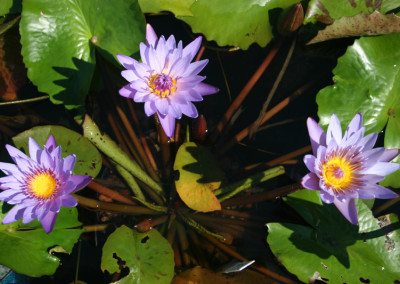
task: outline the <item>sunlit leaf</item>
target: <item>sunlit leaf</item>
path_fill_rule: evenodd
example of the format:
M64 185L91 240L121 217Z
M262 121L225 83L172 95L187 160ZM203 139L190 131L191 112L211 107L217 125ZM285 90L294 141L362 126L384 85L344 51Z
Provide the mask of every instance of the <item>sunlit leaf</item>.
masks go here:
M71 229L82 224L78 221L78 213L76 208L66 208L62 207L56 221L53 231L49 235L44 231L41 224L36 220L27 224L22 224L22 220L6 225L0 225L0 242L2 247L0 251L0 264L11 268L19 273L34 277L54 274L60 263L60 259L49 252L51 248L58 246L68 253L71 253L74 245L84 230ZM0 202L1 211L0 218L2 220L10 206L5 203Z
M62 156L63 158L74 153L77 158L75 168L74 166L73 174L80 175L88 175L96 177L100 170L102 165L100 153L97 150L88 140L81 135L71 130L61 126L52 126L38 126L21 133L13 138L13 142L17 148L22 148L27 153L29 152L28 143L28 138L32 137L42 148L51 133L54 136L57 144L61 146L62 150Z
M168 11L172 12L176 16L193 16L192 11L191 13L190 6L196 1L194 0L154 0L150 1L146 0L138 0L139 4L143 13L158 13L164 11Z
M344 218L334 205L321 205L315 201L318 197L319 191L302 190L295 195L289 195L286 202L296 210L299 214L303 216L310 226L285 223L268 224L269 232L267 240L273 253L286 268L290 272L294 274L302 281L306 283L322 278L331 283L359 283L360 279L374 283L392 283L400 279L400 246L399 236L400 232L398 218L392 215L389 220L386 216L379 220L375 219L366 205L360 200L356 200L359 217L359 226L352 225ZM315 195L312 202L308 201L311 195ZM304 215L308 211L312 211L312 214ZM303 194L309 195L304 198Z
M174 170L179 172L175 182L176 189L181 199L192 209L202 212L208 212L222 209L220 203L213 193L213 191L219 188L224 178L223 172L219 169L211 152L206 148L193 142L187 142L181 145L177 153L174 165Z
M263 47L267 45L273 37L273 28L270 22L270 13L277 12L299 2L295 0L266 1L260 0L253 1L233 0L222 0L218 1L210 0L197 0L191 7L192 17L185 16L179 17L191 26L194 33L203 33L208 41L215 40L219 46L223 46L228 45L241 47L243 49L247 49L252 43L256 43Z
M398 130L400 121L400 87L400 34L392 34L376 37L367 37L357 40L348 49L343 57L339 58L337 66L334 70L334 85L322 89L317 95L320 123L323 127L327 126L332 113L337 113L343 127L347 126L356 113L361 112L364 118L364 124L367 133L374 132L379 132L387 125L385 135L385 148L400 148L400 134ZM391 175L391 182L384 181L384 185L400 186L400 175L399 171ZM398 157L395 161L399 161Z
M52 102L65 105L68 109L78 108L82 110L90 86L94 71L96 58L95 49L108 59L115 63L115 55L119 53L130 56L138 52L140 42L144 41L145 20L136 0L117 1L109 0L64 0L60 1L46 0L24 0L22 15L20 26L22 49L25 64L28 69L28 76L41 92L48 93L51 97Z
M119 260L125 262L121 266L129 268L129 275L114 283L161 283L169 284L174 274L174 257L172 248L168 242L157 230L153 229L145 233L140 233L125 226L122 226L110 235L104 245L101 263L101 269L112 274L120 271L120 264Z

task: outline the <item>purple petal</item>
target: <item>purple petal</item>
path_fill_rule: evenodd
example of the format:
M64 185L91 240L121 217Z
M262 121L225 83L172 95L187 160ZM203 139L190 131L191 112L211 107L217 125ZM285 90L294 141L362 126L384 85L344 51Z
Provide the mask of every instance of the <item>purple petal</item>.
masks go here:
M157 39L158 39L156 34L154 30L150 24L147 24L146 27L146 39L148 44L154 46L155 46Z
M54 160L52 158L50 154L49 154L47 149L44 149L41 154L40 161L41 165L45 166L45 168L49 169L53 169L55 166Z
M130 82L140 79L133 70L123 70L122 72L121 70L121 75L129 82Z
M31 165L29 160L25 158L17 157L15 157L14 160L16 164L22 173L26 174L30 174L32 171L32 165ZM33 161L32 159L31 161Z
M318 190L322 189L319 186L319 178L313 173L309 173L303 177L301 183L303 187L312 190Z
M171 67L169 74L172 78L181 77L183 77L184 72L185 72L188 67L190 63L190 59L188 58L181 58L180 60L176 61L177 62L173 65Z
M361 140L363 137L365 132L365 128L363 126L362 128L358 130L359 131L353 133L346 139L343 138L342 142L341 143L341 147L344 148L348 146L352 146L358 144Z
M184 114L189 117L194 118L195 118L199 115L198 114L196 107L190 102L186 103L188 104L183 104L178 106L182 112Z
M53 135L49 135L48 139L45 145L45 147L49 150L47 151L52 152L57 146L56 141Z
M360 157L365 161L363 164L364 169L367 169L371 167L378 161L379 157L381 157L385 151L385 150L382 146L381 148L377 148L361 152Z
M335 197L327 192L323 190L320 191L320 196L322 201L327 204L331 204L334 201Z
M24 202L21 202L25 199L27 199L27 195L25 193L21 192L18 193L18 194L11 196L12 197L7 200L7 203L12 204L19 204Z
M9 224L15 222L23 217L24 209L25 211L25 207L22 203L21 205L17 205L12 208L3 219L2 222L2 224Z
M198 51L201 45L202 41L202 37L200 36L199 36L184 48L182 56L184 57L189 56L189 61L192 61L194 57Z
M315 156L311 155L305 155L303 159L303 160L305 164L308 169L309 170L314 173L315 173L315 164L316 160Z
M73 184L74 185L67 189L66 189L65 193L68 194L69 194L78 190L86 186L92 181L92 177L91 176L81 175L73 175L69 178L69 182L72 182Z
M134 69L134 64L139 62L136 61L136 60L130 57L124 55L118 54L116 56L119 62L127 69Z
M362 138L358 145L362 146L363 148L363 150L368 150L372 149L375 144L378 137L378 134L376 133L371 133L366 136Z
M158 74L160 74L161 73L164 66L164 64L162 64L161 60L163 60L163 58L161 58L153 48L150 48L149 51L148 63L152 70L153 70Z
M166 63L167 55L169 51L167 47L164 45L166 44L164 36L161 36L157 44L157 48L155 49L157 58L159 62L160 66L160 72L162 72L164 68Z
M39 159L42 149L36 142L32 137L29 137L29 154L31 158L32 159L37 162L41 161Z
M155 105L159 113L163 115L167 115L168 114L169 104L168 99L164 98L160 98L155 101Z
M144 92L148 90L149 88L148 84L145 81L141 80L138 80L134 81L130 83L130 87L137 91L142 92Z
M47 210L57 213L59 212L61 205L61 200L60 198L56 198L52 200L46 204Z
M340 201L336 198L335 197L334 203L335 205L338 209L348 221L354 225L357 225L358 223L358 216L356 207L354 199L347 199L343 201Z
M203 60L191 63L189 65L185 71L182 76L187 76L196 75L201 71L202 71L207 64L208 63L208 59L204 59L206 60Z
M44 229L47 234L51 233L55 224L58 213L50 211L48 211L46 215L42 218L41 222Z
M194 88L201 96L213 94L219 92L219 89L211 85L209 85L205 83L199 82Z
M162 126L166 135L170 138L172 138L174 133L175 127L175 119L174 117L170 115L166 115L164 116L160 114L158 114L159 119Z
M313 151L313 152L316 156L319 145L326 146L326 134L316 121L311 118L307 118L307 126Z
M203 101L203 98L196 90L192 89L187 91L185 97L186 95L187 101L193 101L197 102L199 101Z
M0 200L7 202L9 200L13 198L13 196L14 196L20 193L20 191L18 190L8 189L10 190L5 190L0 193Z
M133 99L136 92L136 90L132 89L129 84L123 87L119 90L119 94L124 97L131 98Z
M1 170L7 175L15 175L20 173L20 171L16 165L15 164L0 162L0 170Z
M67 172L68 171L72 171L75 165L76 161L76 156L75 154L71 154L63 159L63 171Z
M385 151L379 159L380 162L389 162L398 156L399 153L399 149L386 149Z
M396 171L400 168L400 164L394 163L381 162L376 162L372 167L365 169L367 170L360 171L361 174L372 174L376 175L385 176L390 174Z
M36 218L35 214L33 214L34 208L34 206L30 206L32 207L27 207L24 212L23 215L23 223L26 224L32 221Z
M154 114L157 110L157 109L154 102L152 101L146 101L144 105L144 109L147 116L150 116Z
M73 207L77 206L77 201L74 197L70 195L65 195L67 196L63 196L61 200L61 206L66 207Z
M134 98L132 99L136 102L143 103L141 102L145 102L150 99L148 98L152 95L151 94L150 92L136 92ZM159 97L154 96L157 98Z
M21 151L14 147L10 145L6 144L5 146L11 158L15 161L15 158L20 157L18 158L28 159L29 157L27 156Z
M327 136L326 141L327 145L329 145L332 139L335 139L337 145L339 145L341 143L342 137L342 131L341 127L340 122L336 114L332 114L330 122L328 128L327 132Z
M142 62L146 64L147 65L149 65L148 58L149 50L150 48L145 44L141 42L139 46L140 54ZM129 68L132 69L134 68Z
M138 62L134 62L134 69L132 69L136 74L138 77L143 79L149 75L151 70L150 70L148 65L146 64L140 63Z
M361 113L357 113L349 124L344 134L344 139L348 139L351 135L359 130L362 126L362 122L363 120L362 115Z
M57 146L50 154L52 158L55 162L57 161L61 161L61 146Z
M198 84L206 78L205 76L193 75L191 76L179 78L177 80L177 87L180 88L180 86L185 86L185 87L189 85L190 83L190 87L194 86Z
M383 199L390 199L398 197L398 194L390 190L385 187L375 184L371 183L369 183L359 191L359 198L364 199L370 199L374 198Z
M176 119L181 119L182 115L182 113L178 104L172 103L170 103L169 110L169 114L175 118Z
M167 39L166 43L166 47L170 50L172 50L176 48L176 41L174 36L172 35Z

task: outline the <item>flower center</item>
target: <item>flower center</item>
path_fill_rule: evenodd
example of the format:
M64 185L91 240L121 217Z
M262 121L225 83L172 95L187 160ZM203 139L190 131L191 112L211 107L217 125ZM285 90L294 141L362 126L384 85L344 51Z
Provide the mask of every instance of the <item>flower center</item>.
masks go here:
M43 199L51 197L56 190L57 188L57 180L56 180L51 172L40 172L35 175L29 178L28 177L28 182L27 182L29 190L36 198Z
M164 98L169 96L176 91L176 79L172 79L169 75L163 73L161 74L153 74L149 81L149 85L150 91L157 95L158 96Z
M352 166L351 166L350 162L343 157L334 157L323 164L322 171L323 179L326 185L332 187L336 190L341 191L352 183L354 175L354 171Z

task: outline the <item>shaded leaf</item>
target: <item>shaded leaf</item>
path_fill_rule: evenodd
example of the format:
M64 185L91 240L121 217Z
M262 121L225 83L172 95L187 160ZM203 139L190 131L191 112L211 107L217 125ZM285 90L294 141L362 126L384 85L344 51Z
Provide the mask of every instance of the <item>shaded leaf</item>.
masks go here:
M31 137L43 148L50 134L54 135L57 145L61 145L62 151L62 158L75 153L76 157L76 163L73 172L76 175L89 175L95 178L100 171L102 163L100 154L94 146L85 138L81 135L67 128L60 126L38 126L19 134L12 139L17 148L22 148L27 153L29 153L28 138Z
M192 11L191 13L190 6L196 1L194 0L154 0L150 1L146 0L138 0L139 4L143 13L158 13L164 11L169 11L173 13L176 17L181 16L193 16Z
M274 9L276 13L281 9L286 9L299 1L293 0L269 1L258 0L254 1L230 0L222 0L218 1L210 0L198 0L190 7L193 17L184 16L178 17L190 25L194 33L203 33L208 41L215 40L219 46L229 45L234 46L238 46L246 50L252 43L256 43L263 47L267 45L273 37L272 28L270 21L270 14Z
M396 0L368 1L370 0L338 0L334 1L328 0L311 0L308 5L308 7L305 18L305 23L312 23L321 22L326 24L330 24L334 22L334 20L344 17L351 17L361 13L369 14L376 10L384 14L400 6L398 1Z
M41 224L36 220L24 225L21 220L7 225L0 225L0 241L2 245L0 252L0 264L7 266L19 273L34 277L54 274L60 263L59 258L51 254L49 250L54 247L58 246L68 253L71 253L74 245L77 241L84 230L70 229L82 225L78 220L78 213L76 208L66 208L62 207L56 221L53 231L49 235L44 231ZM1 211L0 215L1 221L6 214L6 209L11 207L5 203L0 202Z
M400 135L398 131L400 120L400 78L400 34L391 34L377 37L366 37L355 41L354 43L338 61L337 67L333 70L334 74L334 85L326 87L319 92L316 99L319 110L320 124L326 128L333 112L337 114L342 124L345 128L357 112L362 112L367 133L380 131L387 125L385 135L385 148L400 148ZM392 181L396 180L399 185L400 175L399 171L391 175ZM392 185L391 183L384 181L384 185ZM395 161L399 161L398 157Z
M307 44L311 44L327 40L345 37L369 35L374 35L395 33L400 32L400 17L393 14L384 15L376 11L370 14L361 13L351 17L343 17L337 20L332 24L328 26L324 29L319 31L316 37L315 37Z
M52 102L58 104L64 104L67 109L78 108L82 111L86 96L89 90L95 67L95 46L103 56L116 64L115 55L119 53L130 56L138 52L140 42L144 40L145 20L136 0L117 1L107 0L74 0L70 1L64 0L60 1L44 0L25 0L24 2L20 26L22 49L25 64L28 69L28 76L41 92L48 93L51 97Z
M124 262L123 267L129 267L129 275L114 283L170 283L174 274L174 257L172 248L168 242L157 230L153 229L145 233L140 233L125 226L121 226L110 235L104 245L101 263L101 269L112 274L120 271L119 260Z
M392 283L400 278L400 244L398 236L400 232L398 219L393 216L378 220L373 217L372 213L361 200L356 200L359 217L359 226L352 225L344 218L334 205L320 205L315 202L308 202L309 196L304 198L303 194L310 195L308 190L302 190L294 196L290 195L285 201L304 217L305 210L313 211L312 215L318 219L306 219L310 226L285 223L268 224L269 232L267 240L273 253L288 270L304 282L321 278L327 279L328 283L359 283L361 278L372 283ZM319 191L312 191L311 195L315 195L314 199L319 195Z
M222 209L220 203L214 194L213 191L219 188L224 178L224 173L219 169L215 160L212 154L208 149L193 142L186 142L179 147L174 165L174 170L179 172L177 179L175 181L175 185L180 198L185 202L188 207L201 212L208 212Z

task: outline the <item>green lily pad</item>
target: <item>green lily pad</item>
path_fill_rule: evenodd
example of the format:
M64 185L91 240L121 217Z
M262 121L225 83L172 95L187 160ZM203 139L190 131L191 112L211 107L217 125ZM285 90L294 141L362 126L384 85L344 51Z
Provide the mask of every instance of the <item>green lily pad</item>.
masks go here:
M267 1L258 0L254 1L230 0L222 0L218 1L210 0L198 0L190 7L193 17L185 16L177 17L190 25L194 33L203 33L208 41L215 40L219 46L229 45L236 46L246 49L253 43L257 43L263 47L267 45L273 37L272 28L270 21L270 12L273 10L286 9L299 1L293 0Z
M63 1L41 0L24 0L22 15L20 26L22 49L25 64L28 70L28 76L41 92L48 93L53 103L64 104L67 109L78 108L82 111L86 96L89 90L95 67L95 49L107 59L116 64L115 54L133 55L139 52L139 43L145 40L145 19L136 0L117 1L109 0L81 0Z
M400 280L400 227L398 218L393 215L378 220L374 218L369 208L360 200L356 200L359 218L359 226L352 225L344 218L334 205L321 204L318 200L319 191L302 190L294 195L289 195L286 202L304 217L309 226L285 223L268 224L269 233L267 240L273 253L287 269L302 281L307 283L313 280L322 278L330 283L360 283L360 280L368 280L372 283L392 283Z
M102 165L101 156L97 149L85 138L81 135L67 128L60 126L48 125L50 126L38 126L23 132L14 137L13 141L16 147L25 151L25 153L29 153L28 138L31 137L43 148L50 134L54 135L57 145L61 145L62 151L62 158L75 153L76 157L76 163L73 172L76 175L89 175L93 177L96 177L100 170Z
M140 6L143 13L158 13L164 11L169 11L173 13L176 17L181 16L193 16L192 11L191 13L190 6L196 1L194 0L154 0L150 1L146 0L138 0Z
M213 191L219 188L221 184L225 179L224 174L218 167L216 162L211 152L205 147L192 142L186 142L179 147L174 165L174 170L179 172L177 179L175 181L175 187L180 197L188 207L201 212L207 212L221 210L221 205Z
M384 14L391 10L399 7L399 2L396 0L368 1L364 0L338 0L334 1L328 0L311 0L308 5L308 8L305 16L304 23L312 23L321 22L327 24L331 24L333 21L342 17L350 17L362 13L369 14L376 10Z
M53 231L49 235L44 231L41 224L36 220L24 225L21 220L7 225L0 225L0 241L2 245L0 252L0 264L4 265L14 270L19 273L33 277L37 277L54 274L60 262L59 258L51 254L50 249L58 247L57 251L64 251L70 254L74 245L85 230L72 229L82 224L78 221L78 213L76 208L66 208L62 207L56 221ZM4 202L0 202L1 211L0 216L2 220L10 206Z
M366 37L355 41L353 45L349 47L344 56L339 58L337 66L333 71L334 75L333 79L334 85L326 87L319 92L316 99L319 109L320 124L326 128L333 112L337 114L344 129L357 112L362 112L367 133L380 132L386 126L384 147L389 148L400 148L400 134L399 130L400 116L400 48L400 34L391 34L377 37ZM400 171L392 174L390 180L386 180L381 184L395 186L400 186ZM400 161L396 157L395 162Z
M140 233L125 226L122 226L109 236L103 248L103 253L101 263L101 268L104 272L106 270L112 274L121 271L120 261L124 262L123 267L129 267L129 275L114 283L163 283L170 284L174 274L174 256L172 248L168 242L157 230L153 229L145 233Z

